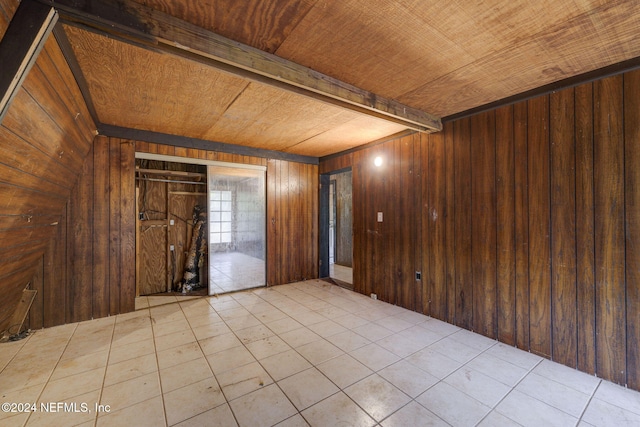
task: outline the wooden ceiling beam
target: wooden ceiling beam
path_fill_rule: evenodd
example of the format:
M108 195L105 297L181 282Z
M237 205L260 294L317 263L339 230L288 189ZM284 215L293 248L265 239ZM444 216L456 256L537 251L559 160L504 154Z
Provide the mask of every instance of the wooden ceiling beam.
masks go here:
M442 127L441 119L419 110L354 86L277 56L226 38L182 20L129 0L38 0L57 9L63 22L97 31L150 48L193 59L229 73L274 86L352 110L400 124L416 131L425 132L441 131Z
M54 26L58 19L58 15L53 7L27 0L23 0L19 5L0 43L0 62L2 70L0 74L0 122L1 122L11 102L38 56Z

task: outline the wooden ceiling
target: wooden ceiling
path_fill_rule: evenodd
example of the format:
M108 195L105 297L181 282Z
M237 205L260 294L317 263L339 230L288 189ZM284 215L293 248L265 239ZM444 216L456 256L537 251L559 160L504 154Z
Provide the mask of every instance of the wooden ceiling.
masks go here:
M636 0L622 1L555 0L551 1L490 0L479 2L460 0L276 0L272 1L202 0L190 3L180 0L135 0L139 10L158 11L229 39L269 53L368 92L437 117L446 117L640 56L640 9ZM99 123L123 127L317 157L339 152L404 131L405 125L357 111L216 68L205 61L138 43L129 43L126 32L121 38L67 19L64 28L78 64Z

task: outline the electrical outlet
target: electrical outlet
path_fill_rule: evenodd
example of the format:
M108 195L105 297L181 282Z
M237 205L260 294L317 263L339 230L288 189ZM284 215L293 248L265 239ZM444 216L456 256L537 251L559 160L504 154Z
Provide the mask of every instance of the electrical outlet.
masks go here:
M415 279L416 281L420 281L421 279L421 273L420 271L416 271L415 274Z
M144 220L144 214L143 212L139 212L139 218L137 219L141 220Z
M175 223L173 219L170 219L169 224L170 226L174 226Z
M371 297L372 299L377 300L377 294L373 293L372 292Z
M172 251L172 253L175 249L174 245L170 245L170 251Z
M377 212L377 222L383 222L383 212Z

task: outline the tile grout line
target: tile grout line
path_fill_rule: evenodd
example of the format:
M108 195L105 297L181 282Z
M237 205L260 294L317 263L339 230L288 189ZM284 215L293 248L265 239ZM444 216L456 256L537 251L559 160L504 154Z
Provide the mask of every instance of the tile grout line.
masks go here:
M599 380L597 384L589 398L586 404L581 412L577 422L576 425L577 426L581 423L584 416L595 396L602 383L602 379L597 379Z
M43 387L35 401L39 402L46 387L48 385L55 370L62 358L62 356L68 347L70 342L72 338L75 334L77 330L79 323L76 323L71 334L70 335L55 364L47 378L46 382L45 382ZM29 421L35 412L31 412L25 421L24 426L28 425ZM21 350L25 347L23 346Z

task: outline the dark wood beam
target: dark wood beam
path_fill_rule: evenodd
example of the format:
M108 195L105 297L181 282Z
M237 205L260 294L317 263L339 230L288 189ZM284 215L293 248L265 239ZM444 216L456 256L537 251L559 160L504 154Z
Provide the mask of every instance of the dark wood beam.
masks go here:
M23 0L19 5L0 43L0 62L1 66L0 79L0 124L11 102L37 58L39 53L58 19L58 15L53 7L30 0Z
M277 56L226 38L179 19L130 0L39 0L46 4L54 6L65 23L93 29L156 50L160 50L203 62L220 70L274 86L365 114L403 125L410 129L422 132L434 132L442 129L441 119L422 111L372 93Z
M186 148L190 148L265 158L290 161L294 162L318 165L320 160L316 157L313 157L258 148L199 139L181 136L128 128L103 124L98 124L98 133L101 135L137 141L141 141Z

